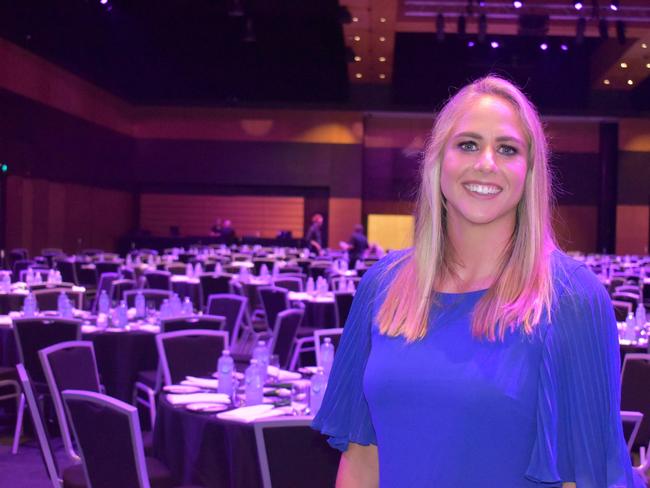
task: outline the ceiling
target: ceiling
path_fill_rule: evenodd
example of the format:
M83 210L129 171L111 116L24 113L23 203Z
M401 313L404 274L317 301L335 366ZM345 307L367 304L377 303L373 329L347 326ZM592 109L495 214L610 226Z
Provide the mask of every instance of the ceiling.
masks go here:
M489 72L497 72L520 83L546 112L597 113L641 112L650 110L650 0L620 0L619 12L609 10L609 0L584 0L585 7L578 13L567 0L524 0L522 9L515 9L510 0L487 0L481 7L478 0L48 0L0 0L0 36L29 50L135 104L325 106L394 110L431 110L447 97L451 88ZM545 35L520 34L522 13L533 22L548 16ZM585 40L576 43L577 18L585 18ZM616 20L625 22L626 38L622 43L616 37ZM479 15L486 15L486 37L479 43ZM600 39L599 19L608 21L609 40ZM458 33L458 19L463 15L467 29L463 36ZM542 42L549 44L546 51L539 49Z

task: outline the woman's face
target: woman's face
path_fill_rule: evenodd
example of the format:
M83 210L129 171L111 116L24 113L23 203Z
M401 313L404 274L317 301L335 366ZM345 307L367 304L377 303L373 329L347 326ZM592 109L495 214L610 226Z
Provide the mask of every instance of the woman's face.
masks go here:
M515 223L517 206L522 197L526 178L528 148L522 123L510 103L499 97L485 95L467 104L464 112L452 129L450 138L443 155L440 180L441 190L447 202L447 225L484 225L496 222Z

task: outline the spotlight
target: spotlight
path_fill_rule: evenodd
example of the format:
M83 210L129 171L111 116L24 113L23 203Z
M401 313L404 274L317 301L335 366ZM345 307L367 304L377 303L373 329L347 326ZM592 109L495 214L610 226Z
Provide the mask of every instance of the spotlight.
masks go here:
M444 28L445 22L444 17L442 13L437 14L436 23L436 35L438 42L442 42L444 40L445 36Z
M108 3L108 0L100 0L100 4L104 5Z
M475 46L475 42L473 41L468 41L467 46L471 48Z
M577 21L576 28L576 44L581 45L584 41L585 34L586 28L586 20L584 17L580 17Z
M583 7L583 3L580 1L573 1L573 6L576 10L580 11Z
M542 42L540 45L540 49L544 51L546 51L548 48L548 44L546 42Z
M602 17L599 21L599 25L598 26L599 32L601 39L606 40L609 38L608 28L608 24L607 19L603 18Z
M458 18L457 25L457 32L460 37L462 37L466 35L466 19L464 15L460 15Z
M492 41L490 44L493 49L495 49L499 47L500 45L498 41Z
M523 7L523 4L521 0L514 0L513 3L514 8L519 9Z
M626 43L626 28L625 24L622 20L618 20L616 23L616 28L617 38L620 44L623 45Z
M613 11L618 11L619 9L619 0L611 0L610 3L610 9Z
M487 34L487 17L484 13L482 14L481 14L479 18L478 33L478 40L481 44L482 43L484 42Z
M562 43L560 47L562 51L568 51L568 47L567 44Z
M345 50L346 56L346 60L348 63L355 62L357 57L354 51L350 46L346 46Z

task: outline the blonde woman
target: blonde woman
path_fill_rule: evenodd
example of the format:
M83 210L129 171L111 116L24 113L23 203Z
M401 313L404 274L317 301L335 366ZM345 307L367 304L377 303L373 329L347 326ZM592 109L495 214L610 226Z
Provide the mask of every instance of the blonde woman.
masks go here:
M552 193L545 135L536 109L517 87L492 75L464 87L446 105L437 117L422 167L421 184L417 205L414 248L389 254L366 273L357 292L334 365L323 405L313 425L329 437L332 445L342 451L337 487L519 488L536 486L594 488L631 487L635 484L623 437L619 412L619 355L615 319L606 291L589 270L557 250L550 223Z

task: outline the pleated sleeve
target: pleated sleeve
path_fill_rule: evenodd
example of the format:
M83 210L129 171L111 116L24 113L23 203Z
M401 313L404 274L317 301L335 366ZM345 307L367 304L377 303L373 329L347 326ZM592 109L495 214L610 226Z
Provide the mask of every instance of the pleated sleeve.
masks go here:
M345 452L350 442L363 445L376 444L376 434L371 420L368 406L363 390L363 377L371 346L371 330L373 318L373 304L379 271L388 259L384 258L367 271L360 283L355 295L353 302L335 358L322 405L311 426L328 436L330 445Z
M610 488L646 486L634 479L629 455L624 441L620 416L620 361L617 328L612 306L606 290L593 274L584 266L574 267L558 287L551 323L546 332L540 370L538 393L537 434L526 476L544 486L560 486L564 482L575 482L578 488Z

